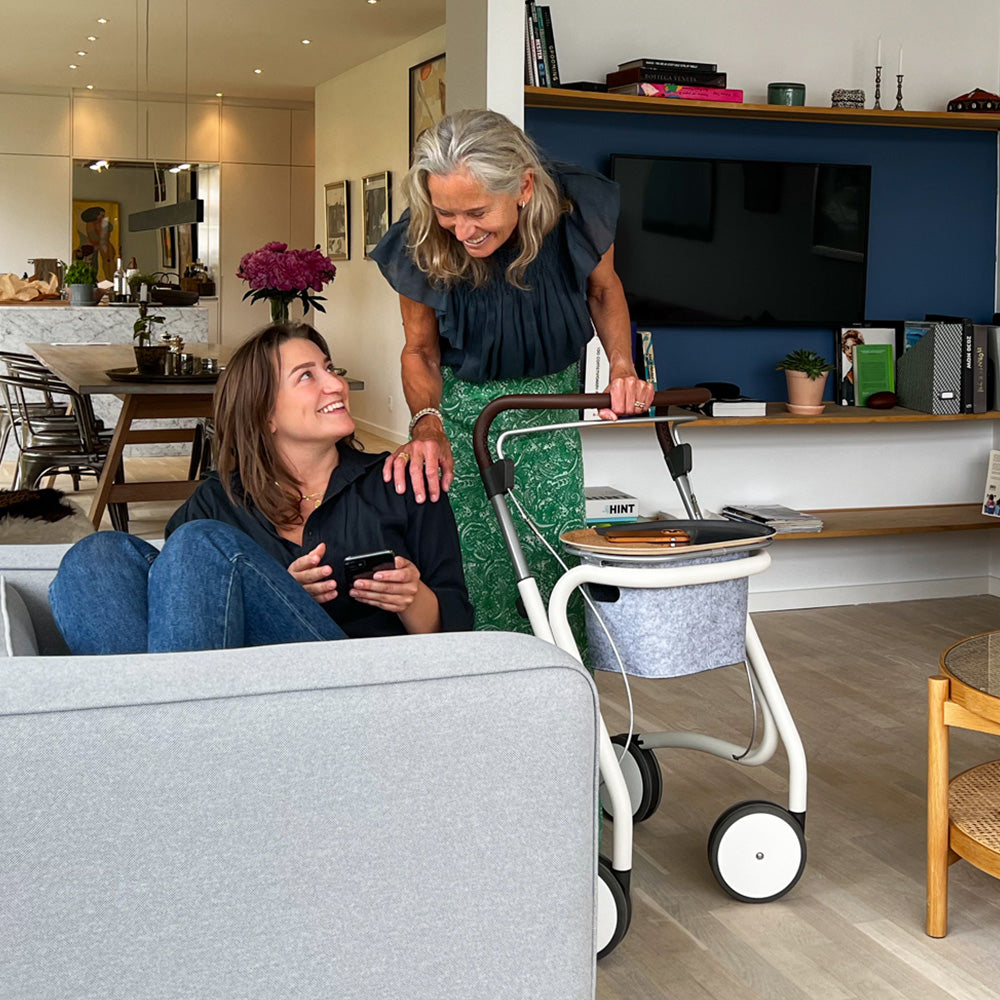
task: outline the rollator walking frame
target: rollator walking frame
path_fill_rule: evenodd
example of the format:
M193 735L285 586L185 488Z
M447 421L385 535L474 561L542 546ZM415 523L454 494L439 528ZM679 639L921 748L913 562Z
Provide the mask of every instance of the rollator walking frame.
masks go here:
M574 410L611 407L609 394L544 394L499 396L483 409L474 427L473 447L486 490L516 574L521 601L534 634L581 659L567 619L567 602L574 589L590 584L651 589L686 587L744 578L763 572L770 566L770 529L755 534L747 525L704 520L687 478L692 465L690 444L679 444L673 425L696 419L691 416L643 416L611 422L581 420L507 431L497 440L498 459L493 460L488 435L494 418L506 410ZM630 558L607 555L619 565L601 565L599 560L584 562L564 572L552 590L547 610L525 556L506 500L514 487L514 463L502 453L506 437L584 426L612 433L615 427L652 423L664 459L690 521L670 521L671 525L731 530L735 538L719 550L742 557L690 565L692 556L662 554ZM700 733L665 732L616 736L613 741L601 717L599 758L602 806L614 821L611 857L598 860L598 959L612 951L625 936L631 917L630 884L633 824L650 817L658 805L663 784L654 748L694 748L749 767L770 761L781 739L789 762L788 808L764 801L739 802L722 813L708 837L710 867L724 889L742 902L766 902L781 897L796 884L805 866L806 760L800 737L755 628L746 615L745 657L756 730L758 704L762 723L759 742L745 746ZM656 392L653 405L666 414L668 406L687 406L707 401L707 390L682 389ZM710 543L698 555L712 554Z

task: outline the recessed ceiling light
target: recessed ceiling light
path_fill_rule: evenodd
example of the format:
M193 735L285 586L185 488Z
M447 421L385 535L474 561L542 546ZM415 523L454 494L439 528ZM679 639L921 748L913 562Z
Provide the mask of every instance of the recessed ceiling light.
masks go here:
M86 56L87 52L83 50L79 50L75 53L79 56Z
M87 86L86 84L86 89L91 90L93 90L95 85L89 84Z
M377 4L378 0L367 0L367 1L369 5L373 5Z
M90 35L86 37L88 41L93 42L97 40L97 36Z
M78 68L77 64L69 64L69 69L74 70L78 69Z
M258 74L258 75L262 73L262 71L260 68L256 68L253 70L254 74Z
M303 45L307 45L311 44L311 40L307 38L306 39L302 39L301 42Z
M107 18L101 17L97 19L97 23L101 24L105 24L109 23Z

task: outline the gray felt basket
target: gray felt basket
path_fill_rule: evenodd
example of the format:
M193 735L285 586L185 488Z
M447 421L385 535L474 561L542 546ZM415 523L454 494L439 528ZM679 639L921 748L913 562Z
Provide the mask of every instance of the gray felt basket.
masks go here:
M741 662L745 659L745 628L748 598L748 579L744 577L715 583L656 589L591 587L591 594L625 665L626 672L635 676L657 678L681 676ZM589 647L589 665L596 669L618 671L619 667L607 637L588 605L586 618ZM749 557L746 551L706 556L682 561L684 566L721 562ZM618 561L609 557L580 554L581 561L609 566L635 566L634 562ZM678 560L643 563L643 568L677 567ZM598 599L607 591L618 597L611 602Z

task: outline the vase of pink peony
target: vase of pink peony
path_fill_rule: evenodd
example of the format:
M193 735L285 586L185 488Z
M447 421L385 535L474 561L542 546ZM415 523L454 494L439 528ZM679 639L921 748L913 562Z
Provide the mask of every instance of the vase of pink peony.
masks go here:
M255 302L266 299L269 303L272 323L284 323L289 321L291 303L300 300L305 314L311 306L318 311L325 312L323 304L326 298L318 294L336 275L336 266L318 248L310 249L289 250L287 244L279 242L269 242L262 247L245 255L241 260L237 275L241 280L246 281L249 287L243 298Z

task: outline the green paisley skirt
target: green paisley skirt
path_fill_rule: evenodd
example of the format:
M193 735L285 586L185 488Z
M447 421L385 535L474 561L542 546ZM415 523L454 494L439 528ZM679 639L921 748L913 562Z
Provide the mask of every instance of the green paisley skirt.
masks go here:
M448 494L458 525L467 588L475 610L476 629L530 632L530 625L518 612L516 576L491 506L486 497L472 447L472 429L482 409L497 396L512 394L579 393L578 367L574 365L551 376L472 383L457 379L450 368L442 365L444 427L452 446L455 462L454 480ZM515 494L553 548L563 556L559 533L584 526L583 469L581 441L577 429L565 429L505 440L505 454L515 462ZM510 505L525 556L547 605L549 593L563 570ZM501 413L493 422L490 437L492 455L496 457L495 439L505 430L578 420L578 411L534 411L514 410ZM570 600L570 622L583 656L585 631L582 601L576 594Z

